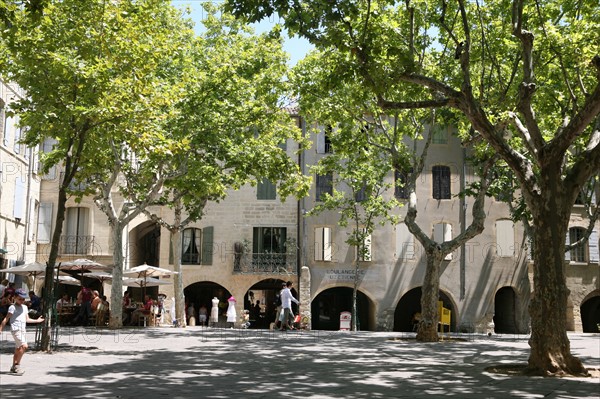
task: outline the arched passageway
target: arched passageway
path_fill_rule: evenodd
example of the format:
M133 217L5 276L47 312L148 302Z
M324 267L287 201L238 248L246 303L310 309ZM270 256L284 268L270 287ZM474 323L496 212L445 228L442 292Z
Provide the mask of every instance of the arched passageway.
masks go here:
M352 312L352 299L353 289L348 287L334 287L326 290L322 292L313 299L311 304L312 322L312 329L317 330L339 330L340 324L340 313L345 311ZM373 331L371 316L373 313L373 305L369 298L359 290L357 296L358 330Z
M407 292L399 301L395 310L394 317L394 331L411 332L416 331L416 322L415 315L421 312L421 299L422 291L420 286ZM455 332L456 318L456 314L455 309L451 300L444 292L440 291L439 294L439 298L443 303L444 308L451 309L451 321L450 330Z
M494 327L495 333L502 334L513 334L518 333L516 325L516 311L517 303L515 291L512 287L502 287L496 292L494 306Z
M194 283L184 288L184 293L186 304L186 315L189 305L194 304L194 316L198 322L198 312L203 305L207 310L208 317L210 315L213 297L219 299L219 321L218 326L226 327L226 318L225 313L228 306L228 300L231 294L228 290L219 284L208 281L204 281L200 282Z
M129 242L127 246L127 251L125 255L129 263L129 267L133 267L145 264L160 267L166 267L159 264L160 254L160 244L161 230L159 225L151 221L146 221L133 228L129 233L128 238ZM127 287L127 290L131 293L131 297L134 301L139 302L143 301L143 297L144 293L156 300L158 297L160 287L147 287L143 289L138 287Z
M600 332L600 293L596 293L596 295L590 297L586 300L584 300L580 308L581 314L582 328L584 333L596 333Z
M280 279L266 279L258 282L251 287L246 293L244 297L244 308L250 311L250 328L263 328L268 329L271 323L275 321L276 317L277 299L285 281ZM292 311L297 315L298 309L296 304L292 302ZM295 298L298 299L298 294L293 287L291 292Z

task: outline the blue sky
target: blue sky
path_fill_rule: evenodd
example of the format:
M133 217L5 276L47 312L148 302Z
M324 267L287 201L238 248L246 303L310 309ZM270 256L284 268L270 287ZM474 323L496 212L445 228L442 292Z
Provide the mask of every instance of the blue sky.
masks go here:
M284 50L290 54L289 66L293 66L307 54L313 48L307 40L296 37L291 38L287 37L284 43ZM172 4L180 8L188 8L192 11L190 16L196 25L196 30L199 34L202 29L203 10L202 5L207 0L173 0ZM279 17L271 17L253 25L257 33L261 33L269 30L279 21Z

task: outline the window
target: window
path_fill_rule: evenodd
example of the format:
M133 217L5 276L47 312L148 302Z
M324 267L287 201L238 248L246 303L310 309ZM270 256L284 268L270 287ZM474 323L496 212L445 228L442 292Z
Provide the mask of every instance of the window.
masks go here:
M90 246L90 237L88 236L89 216L89 209L81 207L74 207L66 209L66 225L65 232L66 234L63 238L63 253L70 254L87 254Z
M441 243L453 240L452 239L452 228L451 224L445 223L439 223L434 226L434 242ZM452 253L448 253L444 259L447 261L452 260Z
M253 227L253 264L260 269L270 270L270 267L274 267L285 266L286 260L286 248L287 232L286 228L280 227Z
M369 262L372 260L372 239L370 233L364 236L361 245L357 248L358 252L358 261ZM362 234L366 234L366 232L363 228Z
M433 135L432 140L432 144L447 144L448 142L448 131L447 127L443 127L439 125L434 125L431 129L431 134Z
M27 188L25 183L20 176L15 178L14 204L13 211L13 216L15 219L22 220L25 214L25 207L27 202L26 193Z
M257 189L257 200L276 200L276 186L272 182L265 178L258 184Z
M361 185L361 189L355 193L355 202L362 202L367 200L366 184Z
M432 189L433 193L433 198L438 200L451 198L450 181L450 167L441 165L437 165L432 167L432 181L433 185Z
M181 264L200 264L201 236L201 230L196 228L188 228L183 230L181 239L182 243Z
M413 172L413 167L408 170L402 170L396 169L394 175L395 185L394 194L397 199L409 199L409 191L407 186L409 177Z
M52 232L52 221L53 203L40 203L38 212L37 233L37 242L41 244L46 244L50 243Z
M320 131L317 135L317 153L321 154L332 153L333 151L332 145L331 143L332 127L328 125Z
M196 228L188 228L183 230L181 237L181 264L190 265L212 265L213 250L213 239L214 231L212 226L209 226L202 229ZM172 256L170 256L170 263L173 263Z
M581 245L567 252L566 255L567 260L574 262L586 262L586 245ZM585 229L577 227L569 228L568 239L568 243L571 245L575 243L585 236Z
M21 140L22 133L22 129L18 126L19 122L19 118L18 115L15 119L14 133L14 144L13 142L14 148L14 152L19 155L21 149L21 145L19 141Z
M414 259L415 255L415 249L414 238L413 234L409 231L407 226L404 222L400 224L396 225L396 258L403 259Z
M319 227L315 229L314 256L314 261L325 261L327 262L332 261L332 252L331 231L331 227Z
M333 195L333 185L332 181L333 179L331 172L324 175L316 175L316 201L324 201L324 194Z
M495 225L496 229L496 248L497 256L502 257L514 257L514 223L510 220L498 220Z
M45 138L42 147L42 152L47 154L48 153L52 152L54 147L57 143L56 139L50 138ZM45 180L54 180L56 177L56 166L52 166L48 172L47 174L42 177ZM41 170L41 161L39 164Z
M3 143L7 148L10 144L11 138L13 133L15 129L15 118L12 116L5 116L4 125L4 139Z

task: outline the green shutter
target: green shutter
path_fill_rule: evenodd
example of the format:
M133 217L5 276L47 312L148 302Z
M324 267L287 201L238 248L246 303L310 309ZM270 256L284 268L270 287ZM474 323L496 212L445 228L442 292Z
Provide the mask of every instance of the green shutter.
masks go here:
M212 265L213 257L213 243L214 227L210 226L202 229L202 255L201 264L206 265Z
M169 264L174 264L174 260L173 245L173 235L171 232L170 236L169 245Z

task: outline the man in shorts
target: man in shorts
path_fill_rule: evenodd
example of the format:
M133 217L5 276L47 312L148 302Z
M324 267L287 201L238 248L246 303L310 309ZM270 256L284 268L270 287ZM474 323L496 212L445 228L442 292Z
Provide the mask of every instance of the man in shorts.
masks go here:
M17 289L15 292L15 303L9 306L7 315L2 321L0 327L1 332L10 319L11 330L15 343L15 349L13 357L13 364L10 370L11 373L18 374L22 374L23 372L20 368L20 362L28 346L26 338L26 323L40 323L44 321L43 317L36 319L31 319L28 313L28 309L25 302L28 297L27 292L23 289Z

